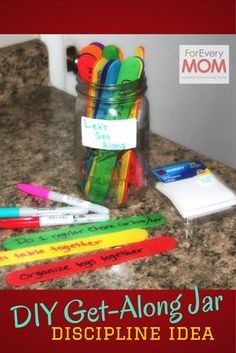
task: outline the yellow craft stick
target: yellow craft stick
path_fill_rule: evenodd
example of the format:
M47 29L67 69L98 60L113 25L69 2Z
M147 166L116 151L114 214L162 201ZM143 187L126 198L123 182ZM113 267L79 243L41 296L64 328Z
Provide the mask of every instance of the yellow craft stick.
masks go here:
M141 47L137 47L135 51L134 55L140 57L142 59L144 59L145 53L144 47L140 46Z
M6 251L0 251L0 267L17 264L24 263L46 259L54 258L98 250L121 245L142 241L146 239L148 235L147 231L143 229L133 229L129 230L95 236L87 238L82 238L75 240L38 246Z
M127 150L122 154L121 161L121 165L119 179L117 191L117 205L121 205L125 202L124 198L126 193L128 172L130 164L131 155L132 151L131 150ZM131 110L130 118L135 118L137 115L139 107L140 99L137 99L132 109Z
M107 59L105 58L99 58L94 66L92 74L91 83L96 84L98 83L100 78L101 72L103 68L107 61ZM87 117L93 118L94 111L96 103L96 89L92 87L89 90L89 95L90 99L88 99L87 110ZM84 190L86 195L89 192L91 181L89 176L88 175ZM97 157L95 155L92 162L92 166L90 167L90 171L89 175L93 175L94 167L95 169L96 161Z
M131 150L128 150L123 153L121 160L121 166L118 185L117 190L117 205L121 205L124 203L125 205L125 198L127 190L127 176L130 164L131 154ZM137 116L139 109L140 103L140 99L139 97L133 105L131 109L129 118L137 118ZM142 59L144 59L144 48L142 47L137 47L134 54ZM140 68L139 77L141 74L143 69L143 65L141 65Z
M127 189L127 176L130 164L131 155L132 151L128 150L123 153L123 154L121 158L121 167L119 176L119 180L117 190L117 205L121 205L124 203L125 205L125 198L124 200ZM133 105L131 109L129 119L132 118L137 118L137 115L139 110L140 102L140 98L138 98ZM143 65L142 67L141 65L139 75L140 75L143 69ZM138 47L136 50L139 49Z
M93 176L95 167L97 162L97 156L94 156L92 163L92 165L90 169L89 176L88 174L87 180L86 182L84 192L85 190L85 194L88 194L90 188L92 176Z
M127 187L126 180L130 164L131 155L132 151L128 150L123 153L121 160L121 164L120 175L117 191L117 205L122 205L123 203L125 204L126 189ZM137 118L137 116L140 104L140 98L138 98L135 103L131 109L130 116L129 118ZM134 55L139 57L143 60L144 60L145 52L144 47L140 46L136 48Z
M99 81L101 73L102 70L107 61L107 59L103 58L99 58L96 62L94 66L91 79L91 83L96 85ZM96 88L92 87L90 87L88 96L89 96L87 105L86 114L88 118L93 118L95 106L96 106ZM84 189L85 194L87 194L89 190L91 182L91 181L88 175ZM98 157L94 156L92 162L89 175L92 173L95 167L97 158Z

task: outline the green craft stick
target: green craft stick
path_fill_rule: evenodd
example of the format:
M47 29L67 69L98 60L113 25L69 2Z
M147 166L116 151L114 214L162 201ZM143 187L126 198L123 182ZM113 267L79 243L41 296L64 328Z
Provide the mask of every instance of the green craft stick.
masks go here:
M155 228L159 227L165 223L165 218L162 214L158 213L154 213L125 218L124 218L103 222L99 222L91 224L87 224L69 227L67 227L46 231L38 232L30 234L26 234L22 236L18 236L12 237L3 241L3 247L8 250L29 247L47 244L69 240L78 239L82 237L87 237L125 230L128 230L138 228L146 229Z
M96 164L92 175L90 175L91 181L90 189L88 191L88 199L93 202L102 203L107 195L110 185L112 179L112 175L116 164L118 151L110 150L112 151L102 150L98 152ZM117 84L123 84L134 81L140 78L141 74L143 70L143 62L140 58L136 57L130 57L125 59L121 66L117 81ZM135 99L135 95L133 91L131 94L132 99L128 99L128 100L121 103L117 103L114 107L114 110L118 113L116 117L110 113L106 116L107 120L125 119L129 118L130 111ZM119 101L120 97L122 100L122 93L120 88L120 91L114 94L113 98ZM126 95L125 99L129 98ZM110 108L109 111L113 111Z
M119 59L121 62L123 59L123 54L121 50L115 45L108 45L104 47L102 51L102 56L108 60L114 60Z

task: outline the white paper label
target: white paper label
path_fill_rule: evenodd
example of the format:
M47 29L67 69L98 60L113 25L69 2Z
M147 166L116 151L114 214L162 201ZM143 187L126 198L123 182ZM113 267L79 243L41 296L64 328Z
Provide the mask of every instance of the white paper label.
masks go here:
M124 150L136 147L137 141L137 120L134 118L131 119L115 120L93 119L82 116L81 122L82 140L82 144L87 147L99 149L110 150Z

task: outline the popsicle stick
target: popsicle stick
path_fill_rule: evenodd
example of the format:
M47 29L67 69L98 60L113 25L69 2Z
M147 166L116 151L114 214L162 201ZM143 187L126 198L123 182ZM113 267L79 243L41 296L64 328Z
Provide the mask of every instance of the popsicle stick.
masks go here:
M91 184L88 195L89 200L94 202L99 203L103 202L109 190L111 182L114 169L116 165L117 158L118 152L112 150L110 151L100 150L98 154L96 165L94 171L93 181ZM131 57L126 59L125 59L121 66L117 80L117 84L121 84L137 80L140 76L142 72L143 68L143 64L142 60L136 57ZM129 118L131 108L134 101L128 101L121 104L118 103L113 109L109 109L109 112L106 118L111 120L118 119L124 119ZM119 98L120 92L116 92L116 98ZM114 110L117 114L115 117L112 112Z
M121 65L121 64L120 60L116 59L118 60L111 60L107 62L103 69L101 73L100 83L107 86L116 84L120 69ZM95 114L95 118L98 119L106 119L110 105L108 104L103 103L109 100L108 99L112 97L112 92L107 89L103 89L101 95L101 101L98 103L97 108Z
M7 250L17 249L53 243L90 237L93 236L106 234L112 232L116 232L138 228L147 229L155 229L165 224L166 219L162 214L158 213L152 213L136 216L110 220L108 221L90 224L83 224L70 227L66 227L50 230L35 232L31 234L27 233L21 236L17 235L4 240L2 246Z
M104 48L104 45L100 42L93 42L89 44L91 45L95 45L102 49Z
M78 73L83 80L90 82L91 80L93 69L94 66L96 61L97 61L96 57L90 54L83 54L78 58L77 65Z
M105 65L107 61L105 58L99 58L95 63L93 69L91 79L91 83L93 84L97 84L99 81L102 70ZM94 115L96 97L97 93L95 88L91 87L89 90L89 97L87 107L87 117L89 117L93 118L93 113Z
M100 77L101 84L107 85L111 85L116 83L120 68L121 65L119 60L112 60L107 62L105 66L103 68L101 74L101 79ZM103 103L103 101L108 99L112 94L112 93L107 90L103 90L101 96L102 99L95 112L95 118L100 119L106 118L106 117L108 110L108 106ZM93 158L92 164L90 168L89 174L86 175L87 180L85 188L85 193L88 194L90 189L91 183L93 179L95 169L98 157L97 156Z
M87 252L130 243L141 241L146 239L148 235L147 231L143 229L132 229L134 230L124 231L95 236L88 238L81 238L78 240L61 242L59 243L53 243L49 245L44 245L14 250L4 251L0 251L0 267L9 265L13 265L21 263L25 263L35 261L71 255L79 253Z
M128 151L124 151L121 157L121 165L119 179L117 191L117 205L123 205L126 203L126 199L128 186L128 179L130 167L131 160L132 158L132 154L135 152L132 150L126 150ZM138 98L131 108L130 114L129 118L137 118L138 113L140 105L140 98ZM140 77L143 70L143 61L141 61L142 65L140 67L140 71L138 75L138 77Z
M153 239L146 240L130 245L123 246L115 249L107 250L88 255L83 256L63 261L59 261L40 266L36 266L12 272L7 275L6 280L7 284L14 287L24 286L40 282L47 281L85 272L99 269L114 265L115 265L149 256L151 256L172 250L176 247L177 243L175 238L167 235L162 235L162 236L151 238Z
M80 55L87 54L92 54L95 58L99 59L102 55L103 48L101 48L101 46L94 43L92 43L82 48L79 53Z
M145 54L145 50L143 46L140 46L136 48L134 55L139 57L143 60L144 60Z
M94 158L94 152L91 148L88 152L88 154L85 165L85 170L81 173L83 174L80 183L80 188L86 192L86 189L87 191L89 183L86 187L86 184L91 167L92 169L92 165ZM94 63L90 80L91 83L96 84L98 83L100 78L101 72L107 61L105 58L98 58ZM93 118L95 109L96 95L97 93L95 88L91 87L90 86L87 102L87 108L86 113L87 117Z
M106 58L107 60L111 60L120 59L118 60L123 61L124 57L123 58L123 53L121 49L115 45L108 45L104 47L102 51L102 56Z

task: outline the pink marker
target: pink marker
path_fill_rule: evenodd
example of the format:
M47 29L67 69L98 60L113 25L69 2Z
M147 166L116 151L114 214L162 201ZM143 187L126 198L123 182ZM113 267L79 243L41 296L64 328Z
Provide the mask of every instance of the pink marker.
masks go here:
M80 198L75 198L68 195L67 195L52 191L52 190L40 187L40 186L29 184L17 184L16 187L19 190L37 197L47 199L54 201L68 204L68 205L80 207L87 209L90 211L101 214L107 214L109 213L109 209L103 206L95 204Z

